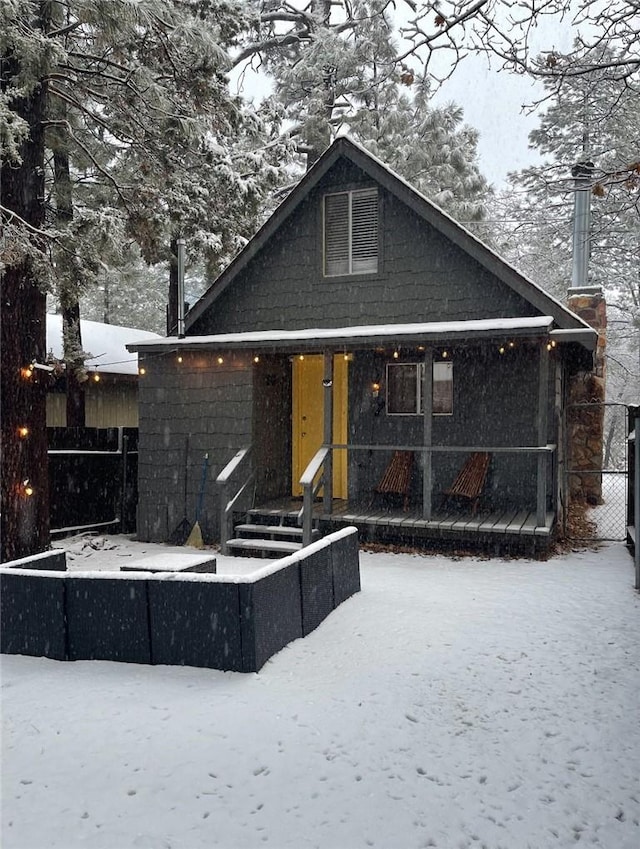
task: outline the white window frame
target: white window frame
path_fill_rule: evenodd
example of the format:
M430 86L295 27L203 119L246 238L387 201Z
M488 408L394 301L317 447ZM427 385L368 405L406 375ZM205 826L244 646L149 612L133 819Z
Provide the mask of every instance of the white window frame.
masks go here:
M378 190L376 186L363 189L357 189L325 195L323 199L323 271L325 277L351 276L361 274L374 274L378 273L379 255L379 230ZM331 200L340 197L347 198L345 222L346 230L345 244L335 244L329 247L328 242L332 237L327 206ZM360 229L362 257L354 256L354 234L360 225ZM358 213L358 201L373 199L375 212L366 204L362 213ZM331 253L340 254L342 248L342 257L330 258ZM334 232L339 232L341 222L338 220L338 229Z
M453 415L453 364L450 359L445 361L437 361L433 362L433 381L432 394L433 416L448 416ZM435 410L435 398L436 394L435 389L436 382L449 383L450 389L449 408L445 410ZM447 375L444 379L439 375Z
M423 406L424 362L402 362L398 363L386 363L386 412L388 416L422 416L424 411ZM415 369L415 408L409 411L394 411L390 402L389 390L391 382L389 378L389 370L398 367L407 367ZM453 415L453 365L451 361L443 362L433 362L433 384L435 388L436 379L442 383L441 374L445 373L449 376L446 382L450 382L452 387L450 408L447 410L433 411L432 416L448 416Z

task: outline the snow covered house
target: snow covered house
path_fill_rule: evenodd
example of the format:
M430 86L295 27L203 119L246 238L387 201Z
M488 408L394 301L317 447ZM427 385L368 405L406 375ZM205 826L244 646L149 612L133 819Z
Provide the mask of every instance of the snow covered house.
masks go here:
M520 273L361 147L346 138L338 138L185 317L185 336L130 344L147 372L140 388L140 432L138 535L144 541L165 541L184 515L194 516L205 452L212 475L206 485L200 523L206 535L236 550L267 542L278 552L296 546L296 525L302 525L305 543L318 531L353 523L369 538L518 542L544 547L550 541L563 504L562 460L565 441L564 406L570 375L591 370L598 335L587 323Z
M84 350L89 354L86 364L88 379L85 389L87 427L103 428L114 427L136 427L138 423L138 357L126 349L125 344L130 341L160 339L158 334L127 327L91 321L82 319L81 332ZM66 400L64 374L52 385L47 397L47 426L52 427L66 427ZM55 362L63 359L62 315L57 314L47 314L47 350Z

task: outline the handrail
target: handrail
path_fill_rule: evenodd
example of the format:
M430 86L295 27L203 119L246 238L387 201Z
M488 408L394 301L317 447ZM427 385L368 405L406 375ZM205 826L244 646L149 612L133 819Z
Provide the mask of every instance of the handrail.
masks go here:
M303 487L312 483L321 467L324 463L326 457L330 449L328 446L321 446L307 466L300 479L299 483Z
M251 447L250 447L239 450L220 472L216 479L216 483L221 484L227 482L235 470L241 463L247 454L251 451Z
M228 541L232 534L232 511L236 502L255 478L255 471L250 469L248 474L233 495L229 496L229 485L232 477L246 459L251 456L252 446L238 450L218 475L215 482L220 490L220 538L221 554L228 555Z
M393 451L404 451L442 453L472 453L477 452L500 453L553 453L557 448L556 443L549 443L543 446L479 446L439 445L423 446L425 445L361 444L349 443L351 444L333 444L329 446L334 450L359 450L392 452Z
M303 547L308 545L312 542L313 520L313 503L315 496L322 486L327 486L326 475L326 461L331 455L331 446L321 446L307 466L299 482L303 490L303 502L302 507L298 514L298 524L302 524L303 535L302 539ZM314 485L314 479L322 472L318 480Z

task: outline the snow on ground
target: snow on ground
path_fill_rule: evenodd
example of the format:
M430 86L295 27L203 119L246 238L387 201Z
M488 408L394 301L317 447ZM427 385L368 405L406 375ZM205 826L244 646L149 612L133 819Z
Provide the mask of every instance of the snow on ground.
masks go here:
M602 476L602 490L603 504L587 510L587 518L595 523L597 527L597 534L600 539L617 540L624 540L626 536L627 517L626 500L627 477L625 473L605 472Z
M314 633L282 650L257 674L96 662L63 663L37 658L2 656L2 849L181 849L258 847L343 849L437 847L444 849L541 849L582 846L625 849L640 847L640 597L633 589L632 561L622 544L608 544L597 550L562 555L547 562L461 559L403 554L361 554L362 591L331 614Z
M99 535L90 532L54 541L53 548L65 550L67 555L67 571L99 571L118 570L123 566L135 561L136 563L151 560L158 554L164 555L174 552L178 554L210 554L216 558L217 573L228 575L246 574L264 566L269 562L259 558L243 558L223 556L210 549L200 550L185 546L172 546L138 542L133 535Z

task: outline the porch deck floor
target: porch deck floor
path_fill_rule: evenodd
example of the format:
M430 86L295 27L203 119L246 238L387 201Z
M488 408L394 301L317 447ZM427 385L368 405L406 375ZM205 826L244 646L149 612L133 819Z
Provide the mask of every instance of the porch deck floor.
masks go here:
M422 535L494 535L531 536L550 537L554 523L554 515L552 511L546 514L544 526L537 526L536 511L514 510L478 511L475 516L461 510L435 513L426 521L418 510L404 512L400 509L383 509L372 506L348 504L346 500L334 499L330 513L325 512L321 501L314 504L314 520L340 525L351 525L392 530L409 535L413 532ZM284 498L271 501L253 510L259 514L277 519L295 520L301 507L301 500Z

